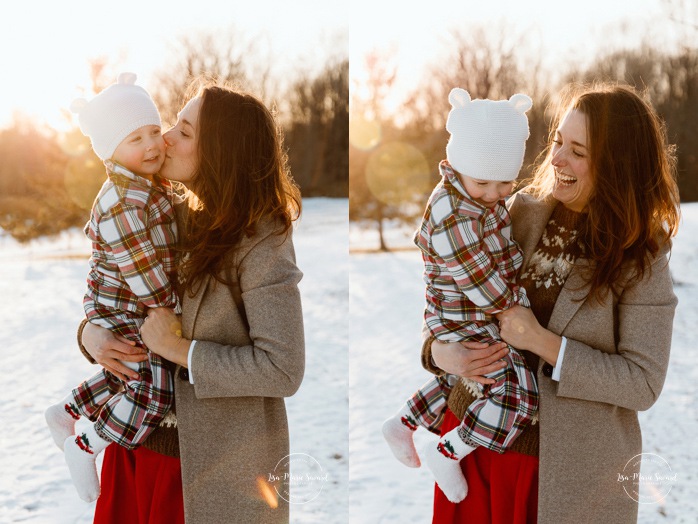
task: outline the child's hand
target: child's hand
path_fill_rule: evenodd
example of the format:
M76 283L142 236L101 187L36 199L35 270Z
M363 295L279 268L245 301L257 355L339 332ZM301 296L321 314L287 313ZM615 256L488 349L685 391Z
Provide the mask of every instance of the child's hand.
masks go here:
M436 340L431 344L433 362L445 372L470 379L481 384L493 384L494 380L486 377L485 375L503 368L507 365L500 360L509 352L506 343L498 343L491 345L475 342L461 342L443 343Z

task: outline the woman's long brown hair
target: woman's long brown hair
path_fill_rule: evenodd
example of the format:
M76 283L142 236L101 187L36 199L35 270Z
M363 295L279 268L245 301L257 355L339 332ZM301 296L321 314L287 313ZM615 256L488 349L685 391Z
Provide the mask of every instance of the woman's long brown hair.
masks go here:
M283 135L272 114L262 102L253 95L218 85L209 85L200 88L198 94L202 101L198 118L198 167L191 184L192 191L188 195L190 209L182 237L182 250L188 253L180 270L186 279L186 289L190 294L194 294L205 276L210 275L225 283L225 277L222 273L224 258L247 236L254 236L258 224L264 220L275 220L279 225L278 234L286 234L300 214L302 206L300 192L289 171L283 145Z
M602 84L593 86L571 86L564 94L551 128L549 143L544 159L535 171L532 183L523 190L542 198L551 194L555 183L551 144L559 124L569 110L575 109L586 115L590 171L593 178L593 189L585 211L586 219L582 221L580 236L586 251L585 256L596 263L588 278L590 286L589 295L600 299L610 290L616 295L627 265L631 268L631 280L641 280L652 259L677 234L680 217L680 201L676 175L674 148L668 145L664 125L650 104L645 101L629 86Z

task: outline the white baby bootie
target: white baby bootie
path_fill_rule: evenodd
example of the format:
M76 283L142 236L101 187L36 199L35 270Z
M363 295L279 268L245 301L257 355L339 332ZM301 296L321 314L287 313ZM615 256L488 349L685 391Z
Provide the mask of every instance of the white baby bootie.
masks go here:
M49 407L45 412L45 418L53 439L57 446L62 450L65 442L66 438L75 433L75 423L80 417L71 394L62 401Z
M107 447L111 442L99 437L92 424L82 434L69 436L64 443L65 460L68 465L71 477L81 499L87 502L92 502L98 498L100 491L99 479L97 474L96 459L97 455Z
M397 414L389 418L383 423L382 430L383 435L392 452L397 459L408 467L416 468L420 467L421 463L413 439L414 433L418 427L417 423L406 404Z
M436 482L449 501L456 503L460 502L467 496L468 490L467 483L461 469L460 461L476 448L464 442L458 434L458 426L441 437L436 446L430 442L423 450L422 456L434 476Z

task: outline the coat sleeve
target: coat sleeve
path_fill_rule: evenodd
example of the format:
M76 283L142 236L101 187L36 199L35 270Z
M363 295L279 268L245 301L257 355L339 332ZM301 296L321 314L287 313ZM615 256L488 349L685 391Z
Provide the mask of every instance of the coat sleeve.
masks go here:
M626 287L619 299L617 306L617 334L616 353L612 354L593 348L579 341L568 339L557 392L559 396L606 403L637 411L648 410L658 398L663 386L668 366L671 343L674 312L678 301L673 291L671 277L666 256L659 256L641 280Z
M191 362L196 398L259 396L266 397L288 397L296 392L303 378L305 362L305 347L300 293L297 286L303 275L296 265L290 231L287 236L270 234L254 245L244 256L238 268L239 283L249 328L250 345L232 346L197 339Z

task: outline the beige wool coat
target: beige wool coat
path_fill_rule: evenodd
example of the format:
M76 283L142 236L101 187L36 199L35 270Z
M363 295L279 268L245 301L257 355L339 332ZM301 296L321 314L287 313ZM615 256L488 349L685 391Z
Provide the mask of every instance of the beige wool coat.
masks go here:
M539 387L539 473L538 524L628 524L637 522L637 504L623 489L629 484L618 481L629 461L642 452L642 441L637 412L649 409L657 399L663 387L669 360L673 318L677 300L673 292L667 257L665 253L657 256L641 281L623 286L618 299L609 294L601 303L585 296L588 289L581 273L589 261L578 260L578 266L572 269L557 299L547 329L566 337L567 341L559 383L544 375L542 358L536 373ZM557 202L552 197L542 202L527 194L518 193L507 202L512 218L512 234L524 253L522 270L527 267ZM425 343L423 361L428 371L439 372L431 364L430 343Z
M275 224L267 223L259 226L256 235L244 240L228 261L236 292L212 278L206 280L193 298L188 296L183 301L182 323L184 337L197 340L191 363L192 385L180 367L175 374L175 398L183 483L186 524L237 523L286 523L289 519L289 506L283 498L278 498L276 508L262 497L260 484L269 480L269 474L285 471L276 464L289 454L289 438L284 398L293 395L300 385L304 371L304 336L300 294L297 287L303 273L296 266L291 230L285 235L274 234ZM244 308L237 308L234 293L243 300ZM272 486L273 500L277 498Z
M636 523L638 504L627 495L617 478L629 461L643 450L637 412L649 409L657 399L663 387L668 365L672 334L672 325L677 299L674 293L666 253L655 259L641 281L624 286L617 300L610 292L601 304L585 297L586 289L579 267L572 270L557 300L547 328L568 339L559 383L543 375L541 362L537 374L540 393L540 454L538 522L542 524L613 524ZM539 201L529 195L518 193L509 202L514 235L524 254L523 268L527 266L556 203L553 199Z

